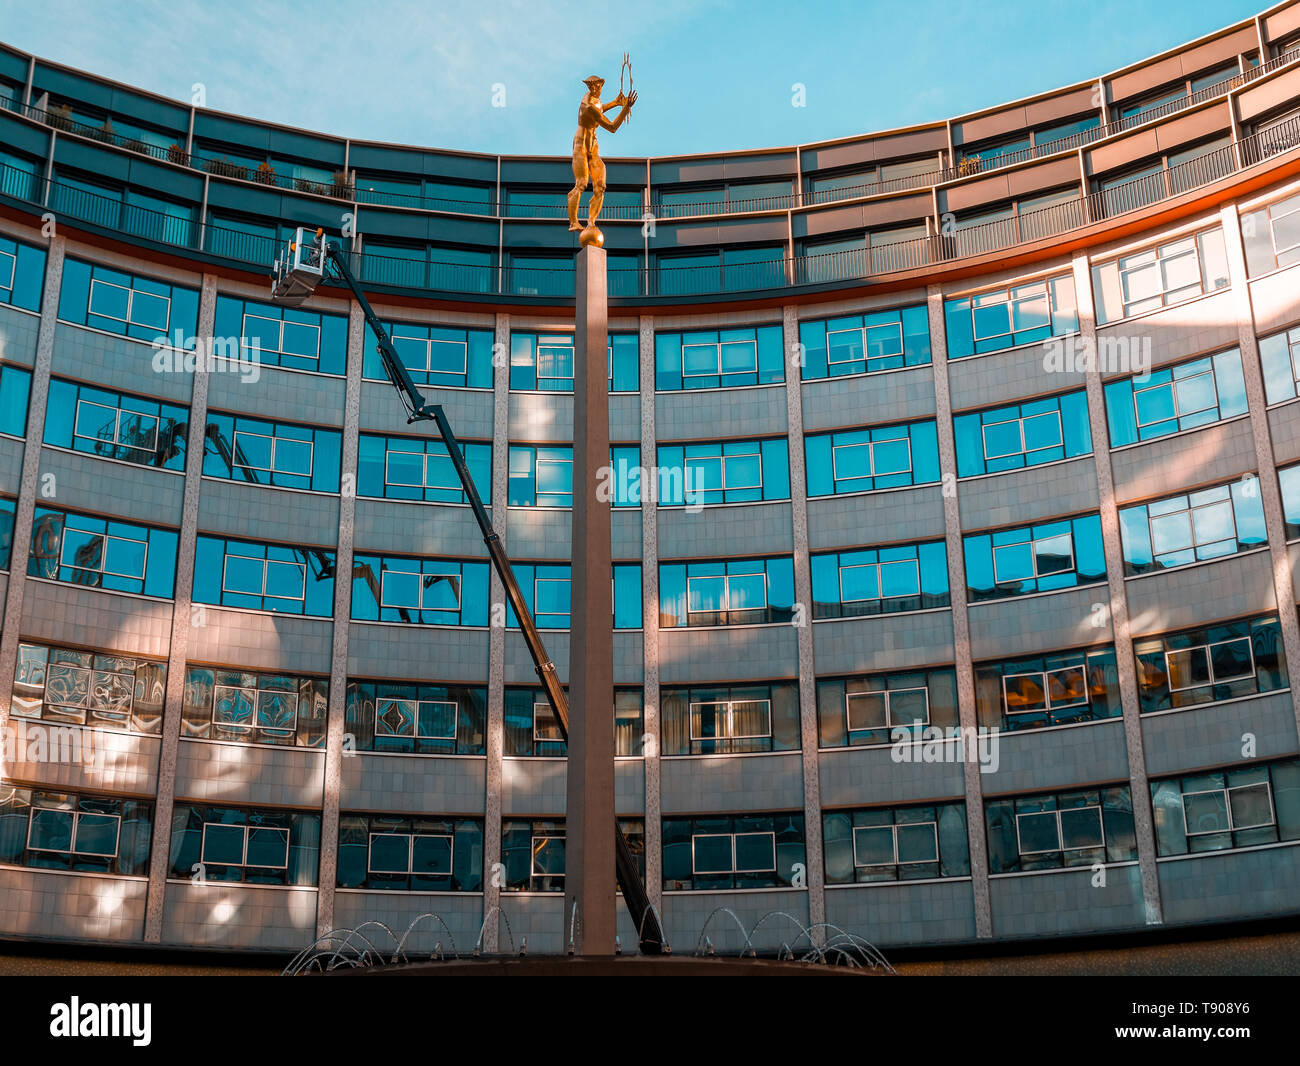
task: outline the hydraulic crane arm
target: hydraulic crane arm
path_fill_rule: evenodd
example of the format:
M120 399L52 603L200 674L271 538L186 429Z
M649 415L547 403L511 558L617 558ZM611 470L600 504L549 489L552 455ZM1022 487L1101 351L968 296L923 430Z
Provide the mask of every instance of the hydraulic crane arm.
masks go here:
M456 437L441 405L428 403L399 357L386 328L374 312L351 271L344 254L317 229L314 244L301 248L291 245L288 259L276 264L276 282L287 290L288 302L301 302L311 290L295 278L292 261L307 264L303 273L309 278L326 276L326 263L331 264L338 276L351 291L376 337L385 374L398 392L407 411L408 423L433 420L447 449L496 570L502 582L564 741L568 739L569 707L566 696L523 595L506 552L477 491ZM628 842L616 825L616 871L620 889L637 931L642 954L659 954L664 950L663 933L652 909Z

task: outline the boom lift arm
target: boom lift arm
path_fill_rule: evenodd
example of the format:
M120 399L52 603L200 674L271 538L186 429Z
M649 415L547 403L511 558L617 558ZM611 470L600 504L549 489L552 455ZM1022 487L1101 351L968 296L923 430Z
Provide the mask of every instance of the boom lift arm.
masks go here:
M398 392L407 411L407 423L433 420L447 449L496 570L504 586L564 741L568 739L569 705L555 669L522 594L509 559L474 484L456 437L441 405L427 403L400 358L387 331L370 306L348 264L345 255L317 229L309 239L301 227L285 253L274 265L273 300L291 306L299 306L328 274L327 263L352 292L378 342L377 347L387 377ZM637 930L641 954L658 954L664 951L663 935L656 915L652 910L628 842L616 825L616 868L618 884Z

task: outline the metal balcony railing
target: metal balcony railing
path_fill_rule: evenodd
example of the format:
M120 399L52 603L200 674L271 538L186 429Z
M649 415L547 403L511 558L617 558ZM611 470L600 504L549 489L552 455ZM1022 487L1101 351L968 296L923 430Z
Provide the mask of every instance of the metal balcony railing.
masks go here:
M1300 58L1298 47L1244 72L1230 76L1186 96L1056 140L986 157L967 156L948 168L937 167L923 173L807 192L746 199L709 200L667 204L653 199L648 209L653 218L668 220L714 215L781 211L868 196L922 189L1070 150L1185 110L1265 75ZM68 110L58 107L42 109L0 96L0 107L63 131L216 176L359 203L504 218L564 219L567 208L562 199L553 204L529 204L439 197L356 188L342 171L334 173L329 181L280 174L267 164L255 168L202 149L191 155L177 142L164 147L127 134L116 133L108 122L98 127L75 121ZM639 221L645 216L645 206L607 203L601 215L606 220Z
M968 226L949 226L939 233L906 241L867 245L854 249L745 263L682 267L614 268L608 271L611 297L663 297L755 292L866 279L991 253L1068 232L1128 213L1210 184L1300 146L1299 115L1186 162L1035 211ZM269 268L281 246L277 237L254 234L177 213L148 209L41 176L32 169L0 165L0 196L114 232L128 233L162 245L183 248L261 269ZM353 255L354 269L365 282L420 291L546 298L572 298L573 270L549 267L452 263L360 253Z

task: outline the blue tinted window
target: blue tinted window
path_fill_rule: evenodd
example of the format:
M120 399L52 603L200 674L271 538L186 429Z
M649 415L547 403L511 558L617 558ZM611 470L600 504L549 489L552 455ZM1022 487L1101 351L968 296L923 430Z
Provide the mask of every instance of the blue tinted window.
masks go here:
M334 493L339 491L341 434L338 430L312 428L291 423L275 422L209 411L205 436L204 475L250 483Z
M8 570L10 568L12 551L12 541L16 508L16 500L0 497L0 569Z
M1268 543L1258 477L1247 476L1235 482L1119 509L1119 517L1126 573L1134 574L1232 555Z
M347 337L347 316L320 313L242 300L230 296L218 295L213 335L225 344L216 351L238 352L238 359L295 369L340 375L346 374Z
M575 367L574 334L517 333L511 334L510 373L510 388L516 391L549 391L572 392ZM639 341L636 334L609 334L606 354L608 385L610 392L636 392L639 388Z
M573 449L569 446L545 446L509 445L509 506L573 507Z
M487 695L485 688L441 684L353 680L347 686L346 729L354 738L359 751L484 755L486 741Z
M197 541L193 598L196 602L317 617L331 617L333 608L335 565L335 553L331 550L292 547L234 540L199 534Z
M169 878L188 881L200 863L208 880L275 885L316 886L319 875L320 815L284 809L264 810L177 803L173 811Z
M789 465L787 441L783 438L765 440L688 444L665 444L658 447L659 504L667 506L687 504L702 505L789 499Z
M481 388L490 389L493 384L493 334L491 330L416 325L404 323L384 323L399 357L417 385ZM364 377L375 380L386 380L374 332L367 323L364 350Z
M805 361L802 371L802 380L853 375L931 363L928 315L925 305L902 309L829 319L800 322L799 332Z
M842 678L817 679L817 697L820 746L828 747L879 745L911 737L925 739L925 730L954 728L960 725L955 671L950 666L931 669Z
M830 811L823 813L823 834L827 884L842 884L969 876L969 850L964 803L947 803L934 805Z
M188 411L185 407L51 378L47 406L44 443L102 457L178 471L184 471L188 428Z
M1095 583L1104 579L1106 574L1099 516L1094 514L1014 529L968 535L964 539L967 584L971 601L979 601L1060 589Z
M639 507L642 501L642 471L640 465L640 445L613 445L610 449L610 483L608 493L612 507L634 508Z
M1076 332L1079 328L1073 276L1066 274L1049 279L979 293L945 301L945 312L948 358L955 359L1044 340L1051 337Z
M803 814L743 814L664 818L662 825L663 865L663 886L665 890L718 890L790 886L793 871L806 860Z
M667 563L660 565L660 624L664 627L735 625L789 622L793 616L794 588L792 559L785 558Z
M40 311L44 279L46 252L42 249L0 236L0 302L35 312Z
M784 380L783 333L781 326L656 334L656 388L661 391L672 391L776 383Z
M5 365L0 368L0 433L22 438L26 434L31 375L30 371L20 367Z
M141 877L148 876L153 816L153 804L134 800L8 787L0 795L0 863L52 870L95 872Z
M1288 540L1300 537L1300 464L1277 470L1281 494L1284 517L1285 535Z
M915 423L810 435L805 437L808 495L812 497L866 491L934 482L940 479L936 422L927 421Z
M1279 621L1276 614L1209 625L1165 635L1134 638L1133 647L1137 665L1139 703L1142 714L1243 697L1288 688L1288 676Z
M642 599L642 568L640 563L616 563L613 567L613 604L615 629L641 629L643 622Z
M198 292L194 290L68 258L64 264L58 316L61 320L149 342L165 335L174 347L192 347L197 330L198 310Z
M1153 371L1146 375L1109 382L1104 387L1111 446L1118 447L1209 424L1244 413L1247 409L1244 381L1239 350L1234 349ZM1268 384L1267 363L1265 373Z
M942 542L931 543L813 555L811 561L814 618L836 618L950 606L946 550Z
M440 439L408 437L389 437L361 434L359 440L358 495L370 497L435 502L463 503L468 501L445 445ZM459 441L459 445L480 500L490 500L492 447L487 443Z
M177 532L138 524L37 507L35 512L27 575L96 588L169 598L173 595L176 566Z
M1259 353L1265 380L1267 402L1271 404L1294 398L1297 394L1297 380L1300 376L1300 326L1289 331L1275 334L1259 339Z
M523 563L513 566L526 605L538 629L566 629L570 627L572 589L570 564ZM507 627L518 628L518 622L512 607L507 603Z
M337 879L338 887L398 891L479 892L482 886L483 819L426 815L414 818L406 817L342 813L339 820L339 849Z
M489 619L489 564L485 562L465 562L448 559L426 559L415 557L357 554L353 571L352 619L400 622L433 625L468 626L487 626Z
M1087 454L1091 451L1091 444L1086 391L1081 391L983 411L954 415L958 475L962 477L1012 470Z

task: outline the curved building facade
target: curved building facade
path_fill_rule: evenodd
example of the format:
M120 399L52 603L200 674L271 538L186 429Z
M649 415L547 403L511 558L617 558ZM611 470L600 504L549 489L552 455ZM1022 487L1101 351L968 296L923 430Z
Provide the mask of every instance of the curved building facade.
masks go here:
M770 949L823 922L887 948L1118 932L1293 914L1300 863L1300 743L1292 675L1300 665L1300 4L1292 2L1119 72L973 115L839 141L725 155L609 160L610 404L617 806L673 945L740 944L729 910ZM445 405L563 678L569 650L574 238L563 223L568 160L469 154L341 139L188 106L0 47L0 513L4 530L0 648L0 936L289 952L330 930L378 920L398 932L423 913L413 946L563 951L565 756L517 627L448 461L429 425L406 425L357 304L328 284L297 310L271 304L266 272L294 226L322 227L343 245L418 384Z

